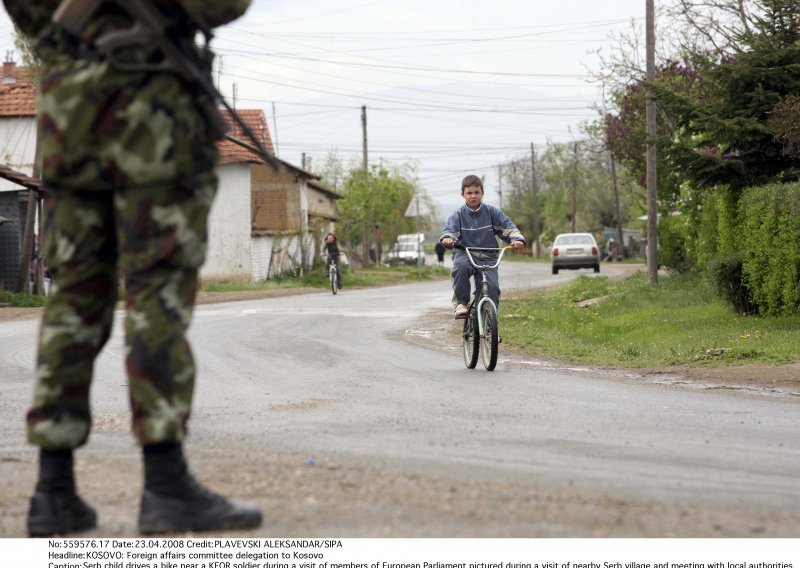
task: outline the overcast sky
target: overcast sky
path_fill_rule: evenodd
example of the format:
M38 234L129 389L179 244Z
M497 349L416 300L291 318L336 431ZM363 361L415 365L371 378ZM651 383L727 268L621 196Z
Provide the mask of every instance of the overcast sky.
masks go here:
M214 42L221 65L215 77L229 101L234 99L238 108L264 108L280 157L300 166L304 151L314 166L320 165L329 151L336 150L347 164L362 157L361 107L366 104L369 162L416 163L420 184L434 198L445 215L462 203L459 194L461 177L469 173L485 176L487 201L498 204L497 164L529 152L531 142L542 147L548 142L565 142L580 136L577 125L596 116L591 107L602 100L598 86L587 81L588 70L598 68L599 60L593 50L612 48L611 33L631 29L631 22L644 23L645 0L608 0L596 3L583 0L494 0L490 1L416 0L255 0L245 17L219 30ZM13 49L11 26L3 11L0 23L0 40L6 51Z

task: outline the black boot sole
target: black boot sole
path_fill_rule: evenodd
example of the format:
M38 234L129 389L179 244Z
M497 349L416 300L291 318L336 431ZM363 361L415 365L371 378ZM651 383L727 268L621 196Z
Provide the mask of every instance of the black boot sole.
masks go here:
M176 532L196 532L258 528L262 523L262 515L259 510L251 506L236 504L218 496L211 500L187 500L162 496L147 490L143 493L138 528L141 534L158 534Z
M30 537L44 537L56 535L64 535L94 529L97 525L97 516L95 511L76 494L56 494L36 493L31 499L30 509L27 520L27 530Z

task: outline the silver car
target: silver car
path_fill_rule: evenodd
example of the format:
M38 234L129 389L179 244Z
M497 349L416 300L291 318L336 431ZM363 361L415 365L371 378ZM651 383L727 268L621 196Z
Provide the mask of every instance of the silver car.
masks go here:
M595 273L600 273L600 250L593 236L589 233L566 233L557 235L551 249L552 274L558 274L559 269L593 268Z

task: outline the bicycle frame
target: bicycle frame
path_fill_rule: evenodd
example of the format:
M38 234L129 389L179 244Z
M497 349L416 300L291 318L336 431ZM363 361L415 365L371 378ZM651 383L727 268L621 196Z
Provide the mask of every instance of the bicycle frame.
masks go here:
M338 273L338 267L334 257L328 256L326 260L328 276L331 282L332 290L333 294L336 294L336 288L338 288L338 282L339 278Z
M485 274L490 270L498 267L506 250L513 247L509 245L504 247L491 248L479 247L469 247L461 246L457 247L464 250L467 254L468 259L474 268L481 271L482 275L482 288L475 307L477 311L478 326L478 330L481 337L485 336L485 328L481 308L484 303L488 302L497 310L497 306L489 296L488 282ZM485 265L476 263L472 255L471 250L481 251L479 250L500 252L500 253L495 263L491 265Z

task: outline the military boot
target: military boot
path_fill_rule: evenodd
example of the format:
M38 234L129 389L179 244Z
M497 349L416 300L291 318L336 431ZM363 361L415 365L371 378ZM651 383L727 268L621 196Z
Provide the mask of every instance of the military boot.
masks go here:
M261 526L262 518L260 510L251 505L235 503L209 490L196 481L189 472L180 444L158 444L144 447L145 470L145 485L141 501L138 529L142 534L177 532L191 532L255 528Z
M31 498L27 522L27 529L30 536L39 537L68 534L95 528L97 523L96 511L84 501L76 492L73 469L73 454L71 450L44 450L40 450L39 470L39 479L34 494Z

